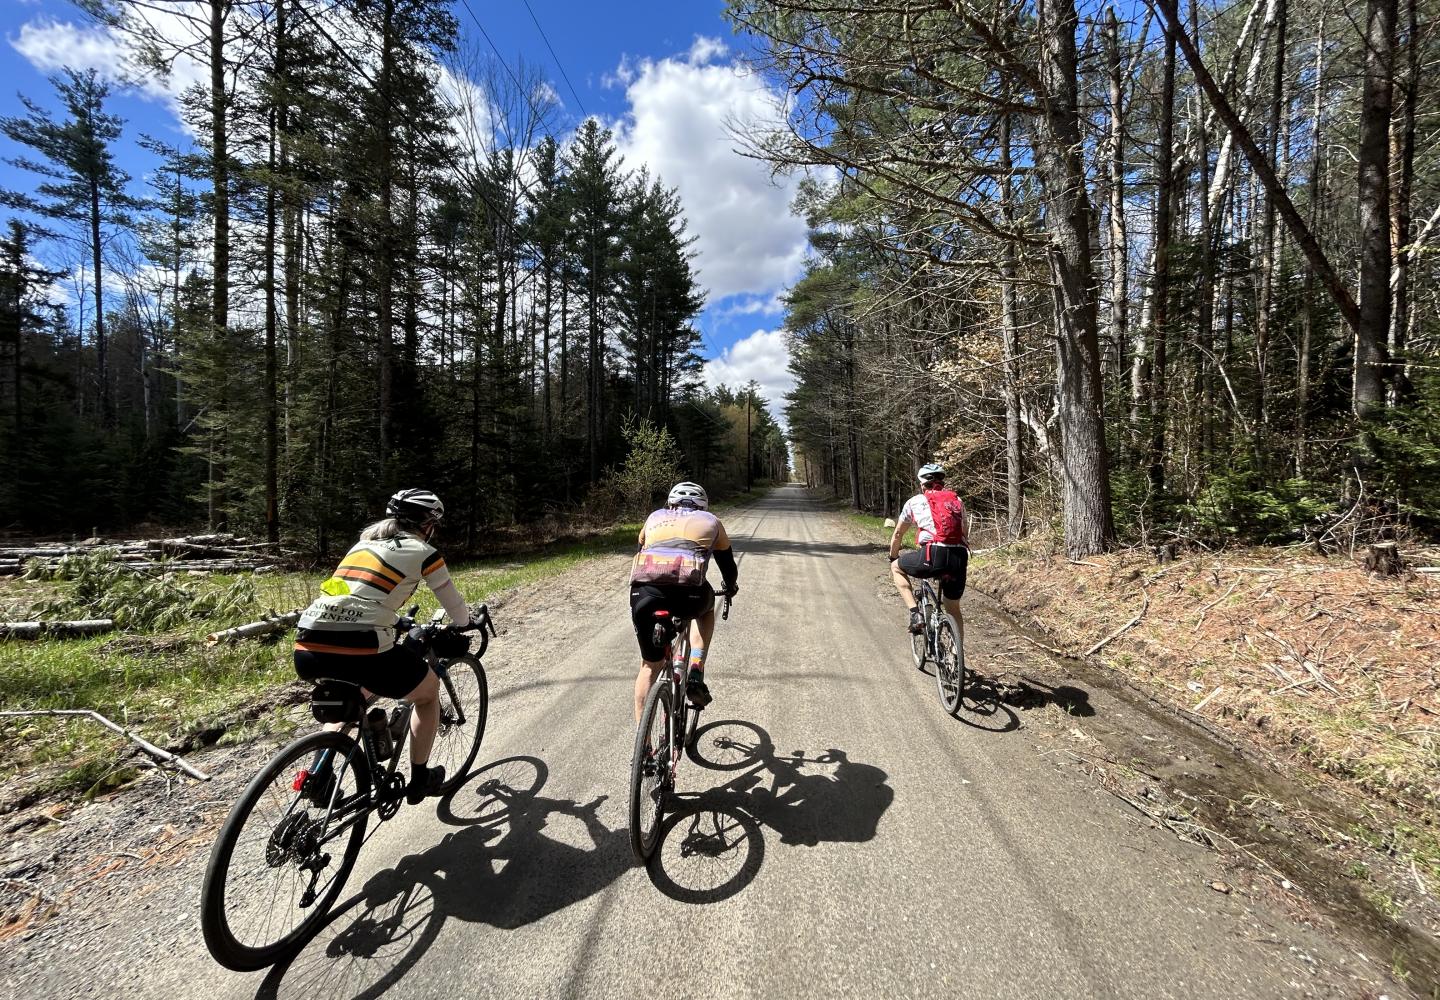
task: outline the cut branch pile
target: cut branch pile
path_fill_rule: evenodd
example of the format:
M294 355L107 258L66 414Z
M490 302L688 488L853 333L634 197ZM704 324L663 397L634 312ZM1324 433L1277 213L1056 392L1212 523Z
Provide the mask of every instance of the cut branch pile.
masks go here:
M18 575L34 565L53 569L63 558L108 553L124 568L135 572L188 571L219 573L275 571L284 555L276 543L256 542L229 534L204 534L174 538L132 540L109 543L96 539L73 545L41 545L0 547L0 575Z

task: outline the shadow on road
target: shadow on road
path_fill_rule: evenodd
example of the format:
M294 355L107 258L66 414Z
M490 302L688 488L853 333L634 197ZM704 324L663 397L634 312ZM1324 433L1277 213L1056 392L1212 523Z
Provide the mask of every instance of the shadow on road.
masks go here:
M427 850L404 857L393 868L375 874L357 894L337 906L332 916L293 959L272 969L258 993L261 998L376 998L399 983L434 941L445 921L450 918L511 929L527 925L602 890L633 865L626 830L609 830L597 817L604 796L585 804L539 795L549 775L543 760L520 755L496 761L474 773L461 788L441 801L438 813L443 822L460 828ZM547 827L562 821L579 824L591 846L579 847L546 833Z
M1024 711L1037 709L1053 704L1069 715L1086 718L1095 716L1095 711L1090 702L1088 690L1068 685L1051 685L1022 675L1018 681L1009 680L1005 683L997 685L1001 700L1006 704Z
M766 829L784 845L813 847L826 842L864 842L874 838L881 818L895 797L884 770L851 760L843 750L832 748L812 755L800 750L779 755L767 731L748 721L726 720L708 724L697 730L689 756L703 768L736 774L729 781L699 793L680 793L661 831L661 840L649 866L651 881L667 896L688 903L711 903L733 896L754 880L764 860Z

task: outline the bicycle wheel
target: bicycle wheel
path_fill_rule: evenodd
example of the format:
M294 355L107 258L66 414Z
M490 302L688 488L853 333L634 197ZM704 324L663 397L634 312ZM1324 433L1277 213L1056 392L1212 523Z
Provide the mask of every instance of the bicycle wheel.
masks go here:
M954 618L949 613L943 613L936 634L936 681L940 702L948 714L955 715L961 705L965 678L965 663L963 645L963 632Z
M370 772L366 758L355 741L341 733L325 731L302 737L283 749L252 779L224 822L210 854L201 895L201 927L207 948L220 965L236 971L253 971L275 963L299 943L322 920L347 879L361 848L369 815ZM329 751L327 764L311 773L320 755ZM331 852L341 853L337 862Z
M923 628L919 634L911 632L912 656L917 668L922 670L928 655L928 636ZM921 613L922 619L928 626L929 616L929 609L926 595L922 592L917 595L917 609Z
M441 794L447 794L463 784L476 757L482 741L488 716L488 684L483 667L478 659L467 654L450 661L441 675L439 706L440 712L439 725L429 765L446 767L447 780L441 787Z
M655 683L647 696L636 735L630 783L629 822L631 847L641 865L647 862L657 846L664 809L670 752L668 731L671 708L671 692L668 678L662 675Z

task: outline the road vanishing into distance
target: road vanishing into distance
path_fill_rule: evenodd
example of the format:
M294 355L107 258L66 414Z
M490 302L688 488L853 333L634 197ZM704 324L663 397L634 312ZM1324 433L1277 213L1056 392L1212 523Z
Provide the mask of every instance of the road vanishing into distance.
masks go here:
M1001 707L953 719L942 713L931 674L916 670L882 549L800 487L786 487L725 518L740 559L741 590L729 621L718 624L708 675L716 699L701 718L697 760L685 760L678 780L685 799L648 870L632 859L626 823L636 645L627 615L626 559L602 558L511 600L496 614L503 631L487 658L491 692L489 727L472 778L451 799L403 810L371 836L328 925L291 961L266 973L232 975L209 960L192 919L160 948L125 949L86 984L67 981L65 992L144 997L445 998L1135 997L1143 998L1363 996L1353 951L1258 895L1215 891L1216 855L1156 828L1047 749L1037 714ZM1014 634L981 599L966 597L969 661L980 671L1012 654ZM1112 695L1070 688L1073 721L1123 709ZM170 901L182 924L198 905L198 870Z

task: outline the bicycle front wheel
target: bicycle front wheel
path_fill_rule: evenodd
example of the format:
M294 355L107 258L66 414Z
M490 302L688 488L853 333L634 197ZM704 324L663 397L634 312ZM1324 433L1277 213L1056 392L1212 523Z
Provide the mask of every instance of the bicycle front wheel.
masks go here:
M669 744L669 717L671 713L671 692L668 680L663 674L653 685L646 699L637 731L632 763L629 804L629 823L632 851L639 862L645 865L657 846L664 809L671 751Z
M439 723L429 765L446 767L447 780L441 787L441 794L447 794L459 788L468 776L482 742L488 716L488 683L483 667L478 659L467 654L450 661L440 676Z
M936 634L936 674L937 690L942 707L952 716L957 713L962 702L965 678L965 659L963 645L963 632L955 618L946 612L941 617Z
M912 657L917 668L922 670L928 655L928 636L925 628L919 633L911 633ZM917 607L928 627L929 615L929 609L922 594L917 596Z
M360 851L369 814L370 771L358 743L341 733L325 731L297 739L275 756L252 780L230 812L211 851L201 895L201 927L207 948L218 963L234 971L253 971L273 964L298 945L323 918L345 883Z

